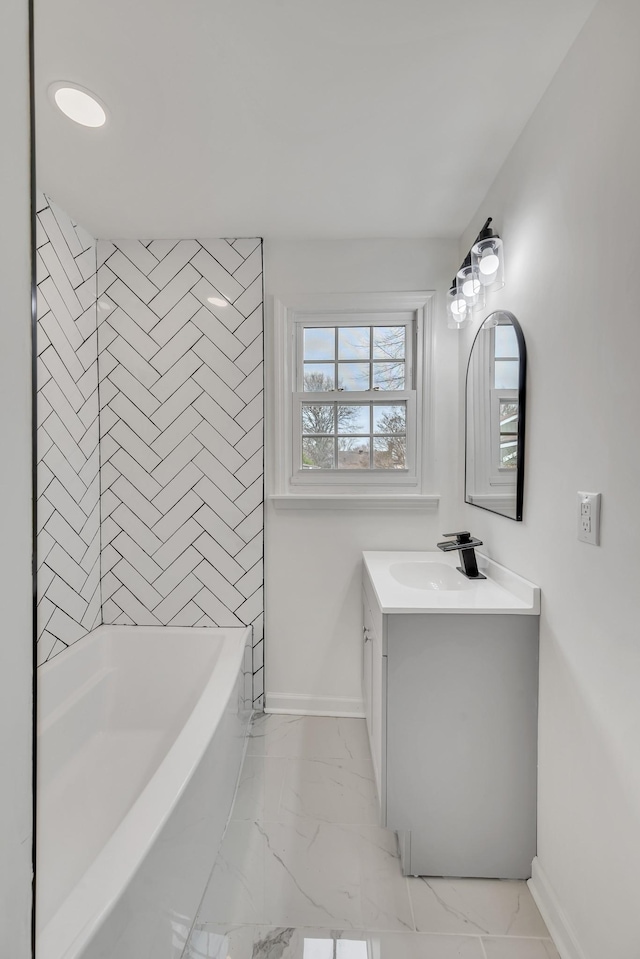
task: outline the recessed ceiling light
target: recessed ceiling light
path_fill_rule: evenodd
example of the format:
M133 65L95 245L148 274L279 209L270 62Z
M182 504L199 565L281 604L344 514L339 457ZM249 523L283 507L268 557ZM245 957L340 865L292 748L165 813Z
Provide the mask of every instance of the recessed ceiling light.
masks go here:
M207 300L209 303L215 306L222 307L228 305L228 301L219 297L208 297Z
M79 124L90 127L99 127L105 124L107 117L107 112L105 107L94 94L76 84L64 81L57 81L49 86L49 95L53 103L68 117Z

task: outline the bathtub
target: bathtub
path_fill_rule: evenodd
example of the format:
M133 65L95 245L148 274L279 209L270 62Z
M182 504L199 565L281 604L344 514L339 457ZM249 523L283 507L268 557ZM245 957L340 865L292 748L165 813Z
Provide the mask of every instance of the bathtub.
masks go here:
M179 959L202 896L230 812L251 713L251 644L249 628L215 629L101 626L38 670L38 786L36 882L36 959Z

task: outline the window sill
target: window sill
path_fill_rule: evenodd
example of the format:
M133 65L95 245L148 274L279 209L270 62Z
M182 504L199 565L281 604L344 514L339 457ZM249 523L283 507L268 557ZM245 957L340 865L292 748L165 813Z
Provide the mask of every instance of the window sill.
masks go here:
M297 510L301 509L314 510L413 510L434 513L438 511L440 494L423 495L409 494L405 495L387 494L365 494L361 493L345 494L310 494L292 493L283 495L271 495L267 497L278 510Z

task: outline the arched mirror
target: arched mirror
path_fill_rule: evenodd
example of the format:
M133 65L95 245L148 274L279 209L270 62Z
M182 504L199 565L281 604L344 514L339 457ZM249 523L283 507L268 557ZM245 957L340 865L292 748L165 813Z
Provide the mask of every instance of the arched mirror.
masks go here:
M506 311L496 311L488 316L476 335L469 358L466 383L466 456L465 501L472 505L498 513L513 520L521 521L523 503L526 352L522 330L514 315Z

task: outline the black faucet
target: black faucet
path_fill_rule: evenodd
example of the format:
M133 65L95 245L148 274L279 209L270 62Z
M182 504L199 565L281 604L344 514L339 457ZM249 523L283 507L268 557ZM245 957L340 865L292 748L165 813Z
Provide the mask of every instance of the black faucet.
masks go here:
M466 531L462 531L454 533L442 534L448 537L455 537L455 540L447 540L443 542L437 543L437 547L444 551L459 550L462 566L456 568L469 579L486 579L486 576L479 572L474 547L483 545L482 541L471 536L470 532Z

